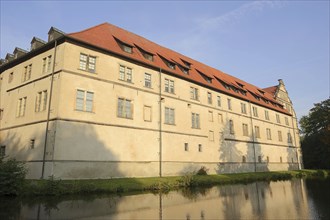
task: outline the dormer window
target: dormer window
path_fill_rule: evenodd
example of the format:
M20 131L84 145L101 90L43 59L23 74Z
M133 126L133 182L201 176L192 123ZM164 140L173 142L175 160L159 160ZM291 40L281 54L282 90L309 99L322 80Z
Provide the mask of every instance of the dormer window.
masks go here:
M238 82L236 82L238 86L240 86L242 89L244 86L244 85Z
M179 67L184 74L189 75L189 69L186 68L180 65L179 66Z
M161 57L164 63L171 69L175 70L175 64L172 62L171 62L168 60L162 57Z
M197 70L197 71L203 78L203 79L209 83L212 83L212 78L208 76Z
M191 66L192 65L188 62L181 59L184 64L187 68L190 68Z
M152 61L153 61L154 55L151 53L147 52L138 46L136 44L136 46L139 50L145 59Z
M260 92L263 96L265 92L261 90L258 89L259 93Z
M145 52L146 53L143 53L144 58L148 60L153 61L153 55L149 53Z
M123 42L116 38L115 39L120 47L124 52L129 53L131 54L133 51L133 46L130 45Z
M121 44L121 48L124 52L131 53L132 53L132 47L128 45L124 44Z

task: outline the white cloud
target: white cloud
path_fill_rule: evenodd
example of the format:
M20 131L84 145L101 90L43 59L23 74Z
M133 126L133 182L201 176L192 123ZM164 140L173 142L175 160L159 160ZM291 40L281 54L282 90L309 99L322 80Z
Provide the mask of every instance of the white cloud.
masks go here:
M211 18L201 20L198 25L199 28L204 29L217 29L226 27L227 25L231 25L239 22L249 15L259 13L269 8L280 8L285 6L287 2L281 1L252 1L254 2L249 2L233 10L219 16Z

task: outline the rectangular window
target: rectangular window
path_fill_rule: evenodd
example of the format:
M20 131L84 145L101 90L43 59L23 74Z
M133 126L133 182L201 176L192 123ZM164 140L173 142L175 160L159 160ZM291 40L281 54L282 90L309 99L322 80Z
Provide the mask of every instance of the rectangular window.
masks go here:
M221 97L219 96L217 96L217 106L220 107L221 107Z
M288 143L292 143L292 138L291 133L289 133L287 134L288 138Z
M190 87L190 98L194 100L199 100L199 98L198 89L193 87Z
M271 132L270 128L266 128L267 140L271 140Z
M173 80L165 79L165 92L171 93L174 94L174 82Z
M43 59L42 63L43 61L42 66L42 73L46 73L47 65L47 58L43 58Z
M223 123L223 118L222 114L218 113L218 121L219 123Z
M248 136L248 125L243 123L242 127L243 125L243 136Z
M269 118L269 114L268 110L265 110L265 119L267 120L271 120Z
M79 69L87 71L93 73L95 72L96 62L96 57L94 56L89 55L81 53L80 56L80 58Z
M283 161L281 156L280 159L280 163L284 162Z
M41 91L37 93L35 107L35 112L38 112L45 111L47 106L47 99L48 94L47 90L43 90L45 91Z
M1 108L0 111L0 121L3 117L4 113L4 109Z
M51 72L51 65L52 59L51 58L52 56L51 55L47 57L47 72Z
M152 120L151 114L152 116L151 112L152 114L151 106L144 106L144 112L143 110L144 114L143 118L144 116L144 121L151 122Z
M247 114L246 108L246 104L245 103L241 103L241 113L243 114Z
M145 82L144 86L148 88L151 88L151 74L145 73Z
M131 100L126 99L122 98L118 98L118 103L117 116L121 118L123 118L132 119L133 111L133 105Z
M277 123L282 123L280 121L280 117L277 113L276 115L276 119Z
M4 158L6 154L6 146L1 146L0 149L0 158Z
M209 134L209 141L214 141L214 131L211 131L210 129Z
M278 131L278 141L282 142L282 132L280 131Z
M201 152L202 152L202 144L198 144L198 151Z
M254 107L252 107L253 112L253 116L256 117L258 117L258 111L257 107L252 106Z
M184 143L184 149L185 151L189 151L189 148L188 143Z
M8 83L11 83L13 81L14 73L12 72L9 74Z
M175 123L175 109L171 108L165 107L165 124L167 124L174 125Z
M92 112L93 110L93 101L94 93L89 91L80 90L78 89L76 93L76 110L81 111Z
M120 65L119 70L119 79L124 81L131 82L132 82L132 69L122 65ZM150 80L151 80L151 76L150 75ZM150 87L151 85L151 81L150 82Z
M210 111L208 113L209 118L208 116L210 122L213 122L213 113L214 112Z
M234 125L233 120L229 120L229 130L230 134L234 134Z
M285 124L288 126L289 125L289 121L287 117L285 117Z
M192 128L196 128L199 129L200 127L200 115L196 113L192 113Z
M260 130L259 126L255 126L255 136L256 138L260 138Z
M30 139L30 147L29 145L30 149L34 149L35 147L35 139Z
M23 117L25 114L26 107L27 97L23 97L19 99L18 100L17 106L16 117Z
M207 94L208 104L212 104L212 94L209 92L207 92Z
M261 163L262 161L262 157L260 156L258 156L258 162Z
M227 99L228 109L231 110L232 110L231 101L231 99Z
M245 163L246 163L246 157L244 156L242 156L242 162Z
M30 79L31 78L32 68L32 64L26 66L25 65L23 74L22 78L22 82L24 82Z

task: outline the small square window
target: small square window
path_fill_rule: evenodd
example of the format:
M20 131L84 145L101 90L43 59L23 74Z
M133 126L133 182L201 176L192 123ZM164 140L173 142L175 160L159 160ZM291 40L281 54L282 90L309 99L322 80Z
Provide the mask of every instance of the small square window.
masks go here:
M35 147L35 139L31 139L30 142L30 149L34 149Z
M198 147L198 151L201 152L202 152L202 144L199 144Z
M184 143L184 149L185 151L189 151L189 148L188 143Z

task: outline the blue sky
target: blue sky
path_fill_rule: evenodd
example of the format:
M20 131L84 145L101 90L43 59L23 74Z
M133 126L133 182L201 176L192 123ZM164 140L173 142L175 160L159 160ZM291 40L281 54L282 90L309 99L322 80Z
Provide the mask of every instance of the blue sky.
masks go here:
M0 44L1 58L5 57L7 52L12 53L16 46L29 50L31 41L34 36L46 40L49 28L53 26L67 33L79 31L105 22L109 22L183 54L262 88L276 85L279 79L283 79L295 108L298 118L307 114L313 104L329 98L330 91L329 66L329 7L329 1L178 1L10 1L0 0Z

